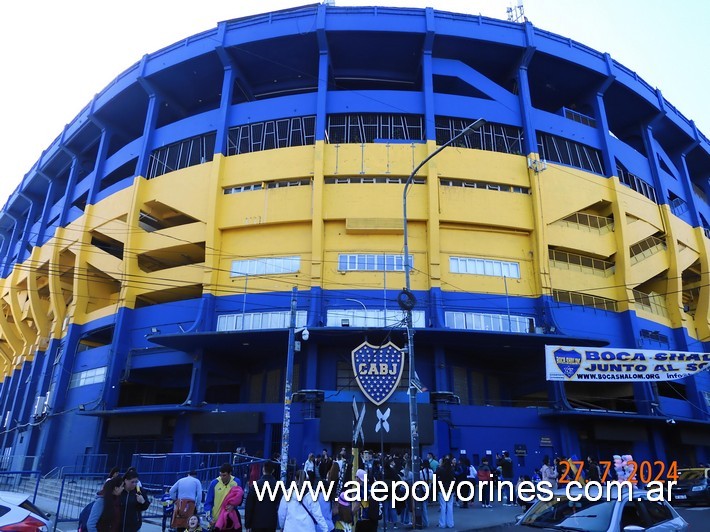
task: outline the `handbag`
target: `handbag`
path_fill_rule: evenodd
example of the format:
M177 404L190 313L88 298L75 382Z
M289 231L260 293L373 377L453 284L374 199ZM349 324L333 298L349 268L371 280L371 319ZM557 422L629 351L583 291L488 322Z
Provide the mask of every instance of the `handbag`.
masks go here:
M189 519L194 514L195 506L195 502L191 500L178 499L175 504L171 524L171 528L187 528Z

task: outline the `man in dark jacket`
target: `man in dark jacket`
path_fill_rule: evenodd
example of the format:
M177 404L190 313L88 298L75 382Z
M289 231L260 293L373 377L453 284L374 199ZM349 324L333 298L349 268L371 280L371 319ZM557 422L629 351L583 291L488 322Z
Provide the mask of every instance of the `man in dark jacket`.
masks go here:
M142 527L142 512L148 509L150 502L147 495L141 492L139 486L138 474L135 469L130 468L124 476L124 490L121 494L120 498L122 523L121 532L136 532Z
M273 474L275 468L273 463L266 461L262 468L262 477L255 482L253 488L249 491L246 502L245 511L245 519L244 528L249 529L253 532L275 532L278 525L278 510L281 496L282 496L281 490L277 490L277 481ZM264 485L269 484L276 495L274 499L270 499L268 490ZM257 497L257 491L262 492L264 497L261 500Z

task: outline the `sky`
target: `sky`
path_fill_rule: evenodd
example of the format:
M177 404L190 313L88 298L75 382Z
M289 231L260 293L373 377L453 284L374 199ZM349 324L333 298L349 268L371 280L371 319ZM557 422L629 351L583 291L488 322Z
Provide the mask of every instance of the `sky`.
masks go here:
M5 2L0 9L0 59L4 68L0 88L0 206L4 203L43 152L95 95L143 56L192 35L215 27L219 21L312 3L307 0L202 0L124 0L120 2L98 2L94 0L27 0L23 2ZM525 15L536 27L571 38L601 52L608 52L617 61L634 71L652 86L660 88L665 98L710 137L710 74L707 26L710 16L710 3L706 0L547 0L523 0ZM375 5L402 7L432 7L436 9L506 19L506 9L518 4L520 0L381 0L361 1L335 0L336 6Z

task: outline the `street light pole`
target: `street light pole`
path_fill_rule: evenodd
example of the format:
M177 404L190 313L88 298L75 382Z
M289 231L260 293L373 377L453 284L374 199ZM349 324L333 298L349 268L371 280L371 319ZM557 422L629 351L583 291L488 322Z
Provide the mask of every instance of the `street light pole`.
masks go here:
M363 307L364 313L364 319L365 327L367 326L367 322L368 318L367 314L368 312L367 308L363 302L359 300L352 298L345 298L345 301L349 301L354 302L359 304Z
M285 482L287 479L287 472L290 437L290 420L292 396L292 389L294 358L296 326L297 296L297 287L293 287L290 308L290 320L288 340L288 345L284 391L284 408L282 430L281 455L281 479Z
M445 148L467 133L478 130L487 122L483 119L478 119L439 147L429 155L411 172L404 185L402 201L403 209L403 245L405 280L405 288L398 298L398 302L406 313L407 345L409 368L409 387L408 385L411 444L410 454L411 468L414 483L418 480L420 466L418 416L416 397L418 389L416 385L415 357L413 335L412 310L417 303L411 291L410 276L411 265L409 258L408 233L407 202L407 194L417 172L430 160L437 155ZM421 503L417 502L414 518L416 528L417 509L421 513L420 507Z

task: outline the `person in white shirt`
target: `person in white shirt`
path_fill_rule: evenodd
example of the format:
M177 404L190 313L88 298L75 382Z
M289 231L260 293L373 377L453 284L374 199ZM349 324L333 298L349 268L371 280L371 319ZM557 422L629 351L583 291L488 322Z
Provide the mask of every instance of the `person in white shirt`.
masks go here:
M304 532L308 531L323 532L329 532L328 526L322 514L319 503L313 500L306 488L304 497L299 501L294 492L289 501L286 497L282 497L280 502L278 511L279 525L283 532ZM296 484L296 490L300 490L303 484L307 480L306 474L302 469L296 472L295 482Z
M312 483L314 483L316 478L315 469L315 458L314 453L309 453L308 457L305 463L303 469L306 474L308 480Z

